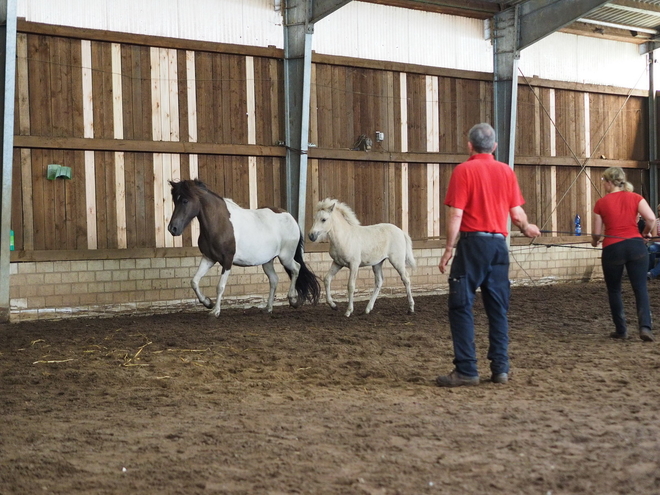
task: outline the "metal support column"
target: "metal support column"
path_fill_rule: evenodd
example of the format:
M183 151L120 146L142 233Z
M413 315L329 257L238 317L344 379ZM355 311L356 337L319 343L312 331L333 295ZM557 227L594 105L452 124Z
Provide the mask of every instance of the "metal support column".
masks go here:
M652 208L657 214L658 196L658 169L657 162L658 158L657 147L657 110L656 91L654 81L654 74L655 66L654 51L649 51L648 56L649 84L648 113L649 151L649 161L650 165L649 172L649 200Z
M494 124L499 144L496 153L497 159L513 167L514 160L517 100L518 63L520 51L608 2L604 0L525 0L495 15L493 21L494 59Z
M3 94L2 103L2 155L0 195L1 214L0 219L0 322L8 322L10 315L10 246L13 148L14 122L14 104L16 68L16 6L17 0L0 0L0 53L0 66L3 70L1 94Z
M352 0L286 0L284 12L284 63L285 123L286 165L286 208L298 221L302 231L305 232L306 197L307 185L307 170L311 90L312 42L315 23L350 2Z
M497 134L498 146L496 150L496 156L499 161L509 164L513 169L515 154L515 135L517 115L517 93L518 79L517 75L519 55L517 48L518 32L518 8L513 8L496 15L494 19L494 121L493 126Z
M312 0L300 0L296 2L287 1L284 13L284 59L285 127L286 163L286 209L296 218L304 232L304 205L302 215L300 215L300 202L305 200L307 153L308 148L311 62L311 45L314 26L310 21L312 4ZM303 130L303 122L308 123Z

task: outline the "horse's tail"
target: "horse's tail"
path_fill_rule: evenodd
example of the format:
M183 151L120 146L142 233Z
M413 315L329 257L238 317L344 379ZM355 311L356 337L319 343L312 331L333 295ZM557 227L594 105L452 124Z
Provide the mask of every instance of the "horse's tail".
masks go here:
M404 234L406 245L406 264L412 268L416 268L416 261L414 257L412 246L412 241L409 235L404 232Z
M321 287L317 276L308 268L303 259L304 249L304 237L302 233L301 234L298 245L293 259L300 264L300 269L296 284L296 290L298 294L298 301L302 304L305 300L315 305L318 303L321 293ZM286 270L290 278L292 274L287 270Z

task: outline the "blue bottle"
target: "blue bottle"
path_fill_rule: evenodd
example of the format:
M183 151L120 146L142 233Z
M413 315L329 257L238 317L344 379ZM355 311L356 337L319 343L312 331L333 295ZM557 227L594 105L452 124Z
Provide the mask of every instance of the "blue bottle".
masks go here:
M581 219L579 215L580 214L576 214L574 221L574 233L576 236L580 236L582 231L581 226Z

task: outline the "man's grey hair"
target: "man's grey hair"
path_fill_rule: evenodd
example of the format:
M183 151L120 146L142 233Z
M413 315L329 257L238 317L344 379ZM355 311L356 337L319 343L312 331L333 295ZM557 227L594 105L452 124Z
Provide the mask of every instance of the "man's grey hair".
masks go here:
M492 126L487 123L480 123L473 126L470 130L468 135L469 141L472 145L473 149L478 153L490 153L494 150L496 142L496 133Z

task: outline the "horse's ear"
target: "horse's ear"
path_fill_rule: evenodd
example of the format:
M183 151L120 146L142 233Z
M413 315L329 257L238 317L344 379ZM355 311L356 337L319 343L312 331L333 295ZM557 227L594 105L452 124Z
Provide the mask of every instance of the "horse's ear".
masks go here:
M337 201L335 200L333 200L329 209L330 214L331 213L333 212L335 207L337 203Z

